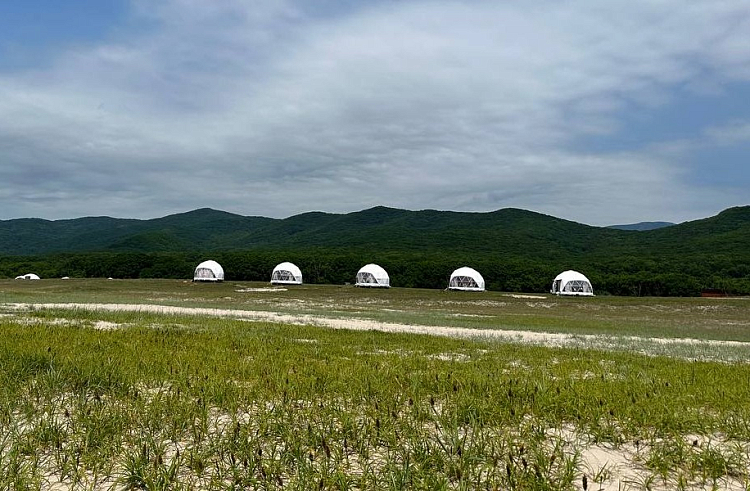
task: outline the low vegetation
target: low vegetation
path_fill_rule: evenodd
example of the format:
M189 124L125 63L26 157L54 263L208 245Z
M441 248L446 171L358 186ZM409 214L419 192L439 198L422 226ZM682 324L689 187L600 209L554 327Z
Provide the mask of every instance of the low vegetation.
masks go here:
M321 328L317 326L256 322L221 316L32 307L47 302L151 304L222 308L392 322L438 326L449 320L482 331L520 327L526 330L611 335L618 324L632 336L681 337L685 334L713 342L719 352L722 340L749 341L742 325L749 318L746 300L521 298L495 293L477 295L417 290L373 291L339 287L272 289L262 284L198 285L173 281L74 281L68 282L0 282L0 487L12 489L519 489L746 489L750 484L750 367L747 363L685 359L680 352L658 356L588 347L558 348L488 340Z

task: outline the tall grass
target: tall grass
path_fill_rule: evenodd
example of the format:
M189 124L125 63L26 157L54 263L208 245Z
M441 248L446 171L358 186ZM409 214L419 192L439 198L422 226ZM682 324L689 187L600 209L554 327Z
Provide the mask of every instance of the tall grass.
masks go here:
M748 486L750 427L750 367L744 364L713 363L586 349L560 349L376 332L333 331L319 328L200 317L62 310L10 311L0 319L0 478L3 488L46 489L57 483L69 488L123 489L582 489L583 475L591 483L607 481L607 468L585 469L582 452L596 444L631 452L644 489L652 483L719 483L729 480ZM95 328L99 320L118 326L106 332Z

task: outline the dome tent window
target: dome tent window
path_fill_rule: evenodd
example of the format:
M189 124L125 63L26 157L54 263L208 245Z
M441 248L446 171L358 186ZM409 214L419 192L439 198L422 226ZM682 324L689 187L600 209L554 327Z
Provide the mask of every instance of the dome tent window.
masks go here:
M376 264L367 264L360 269L357 274L355 286L361 287L390 288L390 283L388 273L383 268Z
M448 289L452 290L467 291L485 291L485 283L483 278L480 273L473 269L468 267L463 267L454 271L451 275L449 282Z
M193 281L198 282L220 282L224 280L224 271L220 264L212 260L201 262L195 269Z
M586 296L594 296L593 288L588 278L577 271L569 270L561 273L554 279L552 286L551 293L559 295Z
M284 262L277 265L272 272L271 284L302 284L302 274L300 269L295 264L288 262Z

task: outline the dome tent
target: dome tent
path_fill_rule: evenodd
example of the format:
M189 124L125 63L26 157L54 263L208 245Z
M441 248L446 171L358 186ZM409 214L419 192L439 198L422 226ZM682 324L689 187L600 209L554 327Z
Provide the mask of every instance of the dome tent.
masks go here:
M388 273L383 268L376 264L371 263L364 266L357 272L355 286L362 287L389 288L390 284Z
M40 278L39 276L33 273L27 273L27 274L19 276L18 276L14 279L31 280L39 280Z
M579 272L571 270L567 270L559 274L553 281L551 292L558 295L569 295L590 296L594 295L592 286L588 278Z
M275 267L272 273L271 284L302 284L302 274L300 269L295 264L288 262L282 262Z
M208 260L201 263L196 267L193 281L208 282L220 282L224 280L224 271L221 265L215 261L211 260Z
M452 290L469 291L485 291L485 283L483 278L480 273L473 269L468 267L462 267L455 270L451 275L449 282L448 289Z

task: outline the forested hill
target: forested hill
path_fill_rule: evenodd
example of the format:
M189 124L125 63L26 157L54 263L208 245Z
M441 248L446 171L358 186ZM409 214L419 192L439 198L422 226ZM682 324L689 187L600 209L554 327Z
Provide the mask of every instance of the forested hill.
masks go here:
M150 220L115 219L107 217L94 217L55 221L28 219L0 221L0 254L15 255L44 254L57 252L110 251L131 251L148 252L241 250L257 248L288 248L311 247L338 248L373 248L395 250L463 250L488 252L497 251L498 247L517 252L550 248L575 249L595 236L597 240L614 232L522 210L506 209L488 213L467 213L436 211L410 211L381 207L347 214L307 213L284 219L241 216L210 209L202 209Z
M533 255L537 257L560 257L584 255L644 254L649 256L678 249L685 252L740 251L748 249L750 234L750 206L729 209L714 217L659 229L635 232L603 227L593 227L537 213L511 208L487 213L472 213L426 210L411 211L382 207L346 214L307 213L284 219L242 216L210 209L204 209L148 220L120 219L105 217L91 217L68 220L21 219L0 221L0 255L33 255L66 252L114 251L121 252L153 252L220 251L275 248L294 249L310 247L400 251L454 251L509 255Z
M0 221L0 254L19 255L46 254L56 252L110 251L167 251L213 249L225 247L226 242L233 242L233 236L251 234L258 227L275 222L271 219L258 217L246 217L209 209L201 209L150 220L120 219L105 217L89 217L66 220L21 219Z
M392 272L393 286L441 287L452 268L470 264L484 275L490 289L525 291L544 291L556 273L565 269L579 269L596 282L599 291L620 294L697 295L704 288L716 288L733 293L750 294L750 206L729 208L716 216L657 229L638 231L589 226L520 209L505 209L487 213L468 213L427 210L411 211L380 207L347 214L307 213L284 219L242 216L206 208L151 220L120 219L97 217L51 221L36 219L0 220L0 277L12 277L34 270L44 277L76 276L151 277L189 278L195 261L209 256L224 263L228 279L266 280L276 261L295 260L311 283L343 283L350 280L364 262L378 262Z

